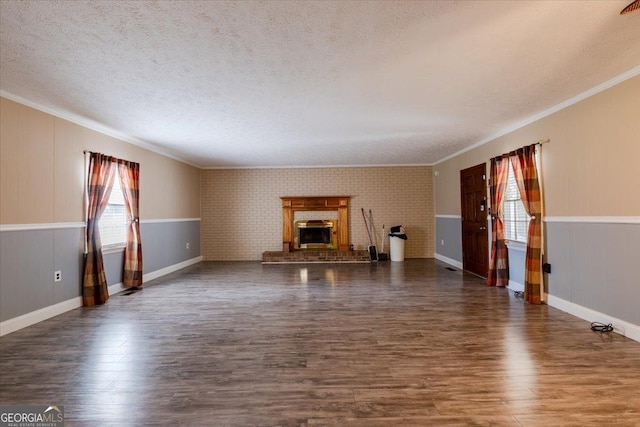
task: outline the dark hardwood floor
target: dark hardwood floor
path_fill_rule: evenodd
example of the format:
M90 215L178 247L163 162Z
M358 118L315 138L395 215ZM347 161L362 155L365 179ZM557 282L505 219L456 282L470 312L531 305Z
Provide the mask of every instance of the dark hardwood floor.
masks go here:
M409 426L640 426L640 344L616 334L597 334L589 330L589 323L550 307L526 305L506 289L487 288L481 279L455 271L434 260L408 260L404 263L295 265L262 265L258 262L202 263L145 285L145 290L129 295L114 295L105 306L75 310L0 338L0 404L64 405L67 426L130 426L153 425L191 426L254 425L312 426L324 425Z

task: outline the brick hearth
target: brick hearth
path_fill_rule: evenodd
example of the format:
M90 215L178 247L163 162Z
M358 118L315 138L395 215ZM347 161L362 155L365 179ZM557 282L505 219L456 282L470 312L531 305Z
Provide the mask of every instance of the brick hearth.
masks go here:
M303 251L284 252L274 251L268 251L263 253L262 258L262 264L288 263L370 263L369 253L365 250L343 251L333 251L329 250L315 251L308 251Z

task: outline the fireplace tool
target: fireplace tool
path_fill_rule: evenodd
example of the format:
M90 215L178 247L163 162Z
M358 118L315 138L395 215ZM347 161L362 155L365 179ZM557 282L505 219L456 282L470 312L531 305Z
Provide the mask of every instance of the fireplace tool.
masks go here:
M384 224L383 226L382 239L382 243L380 253L379 251L377 255L379 261L387 261L388 259L388 255L384 253L384 235L385 237L384 228ZM373 210L369 209L369 221L370 223L369 226L374 240L377 245L378 241L377 237L375 233L374 223L372 211Z
M386 236L385 231L385 226L383 223L382 228L382 241L380 253L378 255L379 260L382 261L386 261L389 259L388 254L384 253L384 249L385 237Z
M378 257L376 248L372 240L371 234L367 220L364 208L361 208L361 210L365 225L369 239L370 245L368 246L368 250L370 257L370 261L372 262L376 262L378 261Z

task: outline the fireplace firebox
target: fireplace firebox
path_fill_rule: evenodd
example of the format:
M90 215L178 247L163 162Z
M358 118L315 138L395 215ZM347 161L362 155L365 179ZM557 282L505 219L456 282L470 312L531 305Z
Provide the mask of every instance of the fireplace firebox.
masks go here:
M294 223L294 249L337 249L337 220L301 220Z

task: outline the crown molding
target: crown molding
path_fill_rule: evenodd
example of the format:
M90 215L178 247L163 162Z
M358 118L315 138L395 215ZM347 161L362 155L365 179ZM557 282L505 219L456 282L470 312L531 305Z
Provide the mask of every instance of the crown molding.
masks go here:
M623 82L640 74L640 65L626 72L619 75L573 97L552 107L534 115L522 121L516 123L469 146L461 150L435 162L433 165L437 165L490 142L496 139L537 121L586 99L594 95Z
M431 163L421 163L419 164L380 164L364 165L360 164L344 165L292 165L270 166L224 166L202 167L200 168L204 170L239 170L256 169L254 170L263 169L317 169L340 168L385 168L408 167L431 167L435 165Z
M45 106L8 92L4 90L0 90L0 96L26 106L89 129L112 137L121 141L134 145L138 147L161 155L197 168L202 169L202 166L194 164L184 159L174 155L150 143L130 136L94 121L73 113Z

